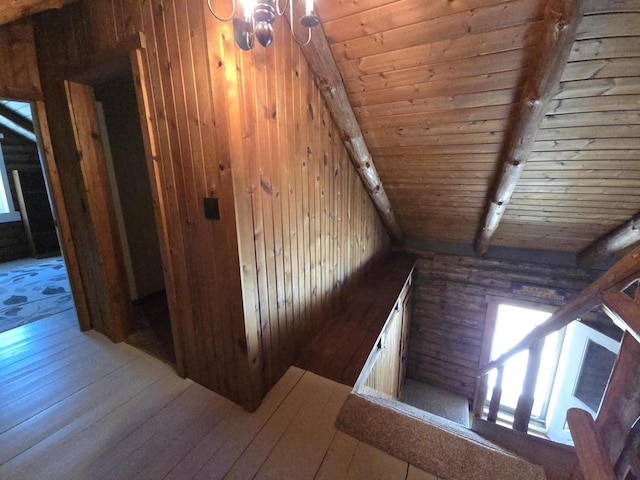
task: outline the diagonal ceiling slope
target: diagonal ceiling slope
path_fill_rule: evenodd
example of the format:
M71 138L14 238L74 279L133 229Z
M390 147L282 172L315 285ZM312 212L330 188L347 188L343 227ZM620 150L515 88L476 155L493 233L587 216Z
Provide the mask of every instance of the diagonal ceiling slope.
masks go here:
M531 156L494 239L495 245L511 245L518 241L522 245L580 251L601 235L619 225L640 211L640 2L591 2L591 10L586 13L578 29L576 42L561 80L560 88L550 105L536 138Z
M521 89L536 61L536 48L541 38L546 0L436 0L370 0L363 2L316 0L317 8L351 102L404 235L426 240L472 244L483 214L484 205L499 164L499 156ZM640 137L637 131L640 121L640 4L633 0L610 2L587 1L587 14L580 27L562 82L537 135L532 154L491 244L577 252L640 210Z

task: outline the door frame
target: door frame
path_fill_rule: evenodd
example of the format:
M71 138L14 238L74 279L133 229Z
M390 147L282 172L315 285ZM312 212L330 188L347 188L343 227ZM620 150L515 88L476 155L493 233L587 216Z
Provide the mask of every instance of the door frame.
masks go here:
M122 41L112 49L90 57L81 67L66 76L65 85L68 97L70 89L82 86L90 88L99 83L126 73L132 76L136 97L140 126L152 196L157 236L160 249L176 359L176 371L184 378L187 374L180 325L178 321L178 313L173 260L170 254L170 245L169 228L163 194L162 168L158 163L158 152L151 99L145 36L141 31ZM123 341L128 331L128 313L122 304L122 295L129 299L126 276L124 268L118 268L110 272L104 272L105 260L114 261L103 256L99 269L104 279L90 294L108 299L107 309L124 312L123 316L106 315L106 321L111 322L110 329L116 335L110 335L113 341ZM123 265L121 247L116 235L109 234L103 252L114 252L118 265ZM105 196L103 191L97 204L87 206L89 216L95 222L97 213L110 208L110 196ZM73 132L78 143L79 126L70 110ZM115 233L115 224L102 222L102 226ZM82 178L86 192L88 178L83 171ZM92 328L91 318L87 314L88 328ZM102 152L96 152L96 159L100 158ZM80 277L73 280L82 284ZM98 130L89 133L95 136ZM108 185L99 187L108 190Z

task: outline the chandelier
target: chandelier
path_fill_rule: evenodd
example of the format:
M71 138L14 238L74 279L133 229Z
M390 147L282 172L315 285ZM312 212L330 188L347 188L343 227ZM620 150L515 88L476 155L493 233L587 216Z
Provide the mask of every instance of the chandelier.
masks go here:
M267 47L273 42L273 26L276 16L283 16L289 7L289 20L290 28L295 41L302 46L308 45L311 40L311 29L320 23L320 19L313 11L313 0L305 0L305 15L301 17L299 21L308 31L307 41L300 41L295 34L293 18L293 0L285 0L284 6L280 8L280 0L241 0L243 12L243 18L236 17L236 0L232 0L232 13L227 17L222 17L215 12L211 4L211 0L207 0L208 7L213 16L220 21L225 22L233 20L234 41L243 50L252 50L255 38L262 46Z

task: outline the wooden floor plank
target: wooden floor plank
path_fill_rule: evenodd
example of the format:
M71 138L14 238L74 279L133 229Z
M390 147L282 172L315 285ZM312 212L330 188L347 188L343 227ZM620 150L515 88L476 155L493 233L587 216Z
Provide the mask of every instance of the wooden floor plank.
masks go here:
M70 310L58 314L47 319L47 322L39 321L32 323L4 332L0 334L0 359L4 361L16 354L15 350L48 337L62 331L69 330L77 332L77 322L74 311Z
M0 437L0 478L5 475L10 478L31 462L38 458L51 446L65 440L88 427L151 384L171 372L171 367L145 355L138 355L126 368L122 366L54 405L4 433Z
M407 463L393 457L365 443L360 442L357 447L348 470L346 478L351 479L359 479L364 478L372 480L403 479L406 478L408 465Z
M22 430L20 424L32 418L36 418L41 414L46 417L48 409L54 407L60 402L67 400L70 396L82 391L132 360L140 354L129 349L118 349L114 351L95 355L90 362L77 363L60 372L62 376L58 381L43 386L4 406L0 411L0 433L12 436L9 432L13 429ZM3 455L3 448L0 446L0 462L8 460Z
M291 368L269 393L256 412L250 413L215 393L176 375L172 367L126 344L114 344L96 332L80 333L77 328L66 327L69 319L54 318L49 325L21 327L23 335L12 336L9 360L0 366L0 389L10 394L0 397L0 449L0 478L23 479L179 479L260 478L330 479L409 478L413 480L436 479L334 429L334 420L349 391L348 387L295 367Z
M171 455L173 444L181 443L177 440L192 436L204 426L206 430L202 435L203 436L221 420L230 408L230 404L217 395L198 384L193 384L190 388L168 405L149 422L139 429L137 437L142 433L149 437L146 442L135 449L133 445L125 446L135 452L114 470L103 478L108 479L127 479L139 477L146 478L164 478L171 468L181 460L183 455L176 459L175 455ZM164 469L163 474L159 472Z
M272 451L283 435L298 416L299 412L308 408L312 409L327 402L331 392L326 388L333 383L317 375L306 372L300 381L287 397L280 408L273 415L243 453L226 476L225 479L239 479L254 478Z
M327 451L320 468L315 477L316 480L331 480L339 478L346 478L350 466L356 449L358 445L359 441L352 437L340 431L336 431L332 441Z
M38 362L33 362L11 371L4 375L0 379L0 385L2 385L2 398L0 398L0 408L10 402L20 398L20 391L31 392L49 383L56 381L58 377L55 374L65 370L68 366L90 354L94 353L98 350L89 342L83 342L79 343L75 343L67 348L56 352Z
M213 429L223 420L228 410L217 411L209 405L199 416L195 418L193 424L181 435L175 438L173 442L164 450L162 455L158 462L150 463L136 478L143 480L150 479L164 479L179 462ZM230 407L229 402L225 402L225 406ZM224 400L221 396L216 396L220 400Z
M75 329L62 330L39 341L35 344L30 344L17 348L13 350L5 356L0 355L0 375L5 375L43 360L56 353L66 349L75 344L83 334Z
M255 478L260 480L286 478L313 479L321 465L324 455L333 439L335 432L334 423L340 409L350 392L350 388L325 379L321 379L321 391L312 394L311 401L301 409L269 455ZM315 375L308 371L304 376Z
M190 478L186 470L192 471L193 467L200 465L204 457L208 457L196 472L195 478L203 480L223 478L269 419L280 407L303 376L304 371L292 366L274 387L269 392L258 409L252 414L247 413L239 407L234 408L230 415L199 443L185 459L189 462L182 462L175 467L168 477L174 479Z
M160 394L168 401L164 404L160 401L160 407L155 410L144 423L131 426L115 443L112 442L106 445L101 445L98 453L93 455L90 463L70 472L72 478L101 478L110 477L117 478L121 473L125 474L133 470L129 467L135 463L138 458L148 452L145 448L151 439L158 435L175 424L170 422L179 421L180 417L175 409L175 405L183 405L175 400L181 398L185 391L195 384L190 380L185 380L173 375L168 375L138 395L147 407L158 400L152 398L154 386L163 387ZM140 470L145 465L144 460L140 465Z
M129 434L188 387L191 383L167 372L164 376L118 407L67 441L60 440L26 468L21 470L17 478L47 478L64 480L69 479L96 478L79 474L102 451L108 451Z

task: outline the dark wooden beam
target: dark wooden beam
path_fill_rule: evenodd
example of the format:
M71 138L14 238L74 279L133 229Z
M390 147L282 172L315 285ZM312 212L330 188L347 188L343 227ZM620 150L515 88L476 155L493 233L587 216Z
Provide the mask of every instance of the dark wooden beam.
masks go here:
M603 308L605 312L613 321L619 327L623 330L628 332L640 343L640 304L635 301L623 293L618 291L604 292L603 299Z
M313 29L312 38L309 44L301 48L313 74L315 81L323 96L351 159L382 221L393 240L398 243L402 242L403 236L394 214L393 210L366 144L360 127L350 103L344 84L321 25Z
M626 222L602 236L579 253L578 258L578 263L581 267L586 268L593 266L599 261L607 258L623 250L628 247L640 242L640 212Z
M68 4L75 2L76 0L6 0L1 2L0 3L0 25L15 21L23 17L28 16L47 10L61 8Z
M524 85L521 98L512 117L514 122L504 141L500 162L500 169L492 189L475 242L476 253L480 255L485 254L507 206L531 152L540 123L544 117L549 103L556 91L574 42L577 29L583 14L585 1L581 0L550 0L546 6L544 19L545 25L542 40L538 47L537 63Z
M562 328L574 320L603 303L603 293L612 289L621 290L640 277L640 246L624 257L609 270L559 309L546 321L535 328L516 345L499 357L480 369L478 373L479 377L502 365L515 354L523 350L530 348L541 339L553 332Z

